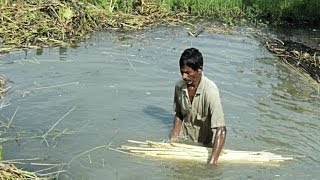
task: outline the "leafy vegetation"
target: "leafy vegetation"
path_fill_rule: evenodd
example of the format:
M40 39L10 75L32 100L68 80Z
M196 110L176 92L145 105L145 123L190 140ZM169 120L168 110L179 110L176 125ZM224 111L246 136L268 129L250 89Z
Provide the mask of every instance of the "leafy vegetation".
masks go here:
M241 22L258 24L263 23L277 25L288 23L293 24L320 24L320 3L316 0L303 1L301 0L280 0L276 1L272 0L81 0L77 1L73 0L30 0L26 1L10 0L0 0L0 53L11 51L7 48L18 47L18 48L29 47L39 48L45 46L63 45L76 42L85 37L89 33L93 31L105 28L123 28L138 29L145 26L152 25L159 21L166 22L181 22L181 19L187 16L208 18L223 22L227 24L233 24Z

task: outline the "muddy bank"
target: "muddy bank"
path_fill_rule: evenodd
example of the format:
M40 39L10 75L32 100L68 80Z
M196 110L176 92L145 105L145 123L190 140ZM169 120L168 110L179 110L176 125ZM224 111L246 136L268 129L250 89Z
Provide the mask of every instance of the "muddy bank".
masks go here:
M297 27L293 26L291 27L281 27L277 28L276 33L279 39L285 39L293 41L304 45L308 47L313 49L320 50L320 26L315 26L311 27L305 26L307 27Z
M291 65L292 67L297 68L304 73L308 74L315 80L319 83L320 83L320 51L316 49L311 48L301 43L295 42L289 39L272 39L267 41L266 41L265 45L268 50L280 59Z
M0 74L0 99L2 99L2 98L6 92L7 92L9 88L7 86L6 88L7 80L7 79L5 75Z
M280 27L276 29L272 28L267 28L258 33L254 33L254 37L270 52L281 61L288 65L291 68L297 71L303 76L308 78L317 83L320 83L320 32L318 27L300 28L292 26L293 27Z

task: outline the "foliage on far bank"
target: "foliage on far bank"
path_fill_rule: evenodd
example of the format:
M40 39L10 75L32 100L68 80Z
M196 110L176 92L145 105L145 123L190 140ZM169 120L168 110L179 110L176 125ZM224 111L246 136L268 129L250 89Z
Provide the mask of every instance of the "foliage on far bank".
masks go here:
M186 16L212 18L230 24L242 22L259 24L260 23L281 24L285 22L289 23L300 24L306 23L313 24L320 24L320 3L316 0L303 1L299 0L280 0L276 1L272 0L77 0L30 0L26 1L12 0L0 0L0 53L10 51L12 47L16 47L20 48L27 47L32 47L37 48L45 46L64 45L67 43L74 43L84 38L90 32L108 27L136 29L150 25L160 21L169 22L182 22L181 19Z
M306 25L320 25L320 5L319 0L310 0L306 1L302 0L242 0L243 9L246 13L248 18L252 18L252 20L260 20L266 23L274 25L299 25L297 26Z
M66 43L74 43L85 37L89 33L96 30L109 27L139 28L148 24L152 23L153 20L158 18L158 14L155 10L158 6L154 6L152 11L151 9L146 7L145 10L149 12L148 16L140 16L137 14L130 13L132 6L128 6L129 1L123 1L107 0L103 1L83 0L76 1L72 0L67 0L61 1L57 0L51 1L41 0L37 1L33 0L27 1L14 1L0 0L0 20L1 24L0 31L0 44L5 45L7 47L19 47L17 48L43 46L66 45ZM10 51L10 49L3 49L3 51Z
M94 6L91 4L83 2L74 2L46 1L42 0L38 1L29 1L25 2L21 1L10 1L1 0L0 13L2 27L1 25L0 29L1 43L10 46L27 47L37 45L53 45L57 44L62 45L67 39L70 43L77 39L77 37L81 37L95 29L102 24L102 19L106 21L109 14L107 10ZM103 23L105 25L113 22L111 21Z
M231 0L162 0L162 4L167 4L173 11L184 12L194 15L209 17L214 17L227 23L236 23L242 21L253 23L265 23L273 25L281 25L285 24L302 25L307 24L316 25L320 25L320 5L319 0L309 0L307 1L297 0Z

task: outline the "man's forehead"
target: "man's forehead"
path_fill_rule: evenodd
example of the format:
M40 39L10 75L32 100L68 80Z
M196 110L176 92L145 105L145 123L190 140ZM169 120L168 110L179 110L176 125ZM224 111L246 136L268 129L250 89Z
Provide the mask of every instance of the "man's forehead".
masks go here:
M189 72L193 72L198 70L195 70L192 68L186 65L185 65L181 67L180 66L180 71Z
M180 67L180 70L194 70L192 68L186 65L182 65L184 66Z

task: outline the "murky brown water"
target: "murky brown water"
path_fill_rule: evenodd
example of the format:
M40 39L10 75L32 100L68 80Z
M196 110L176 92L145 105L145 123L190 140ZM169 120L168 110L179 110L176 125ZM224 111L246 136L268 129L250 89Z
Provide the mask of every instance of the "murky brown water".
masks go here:
M82 43L76 48L50 48L40 51L17 52L0 58L0 71L11 79L11 91L6 100L11 104L0 111L2 121L8 122L12 119L12 127L3 135L7 137L20 137L18 143L13 140L4 143L4 159L19 159L40 158L39 163L71 163L63 168L66 172L60 174L58 179L239 179L315 179L319 178L320 148L319 137L320 117L319 90L273 58L258 42L243 35L222 35L205 33L196 38L187 35L185 28L179 28L164 28L127 34L107 33L99 33L89 41ZM93 151L93 148L112 143L112 147L120 147L127 139L160 141L168 137L172 122L172 100L174 83L180 77L178 63L181 52L187 47L198 47L204 56L204 71L207 76L215 81L220 90L228 131L225 148L237 150L268 150L279 154L305 156L284 163L277 167L273 166L233 164L221 164L215 168L200 164L162 162L150 159L130 156L101 148ZM22 166L34 170L43 168L31 164ZM72 134L52 135L58 131L75 132ZM41 136L45 136L48 144L42 140ZM91 152L77 156L87 151ZM14 112L19 108L13 118Z

